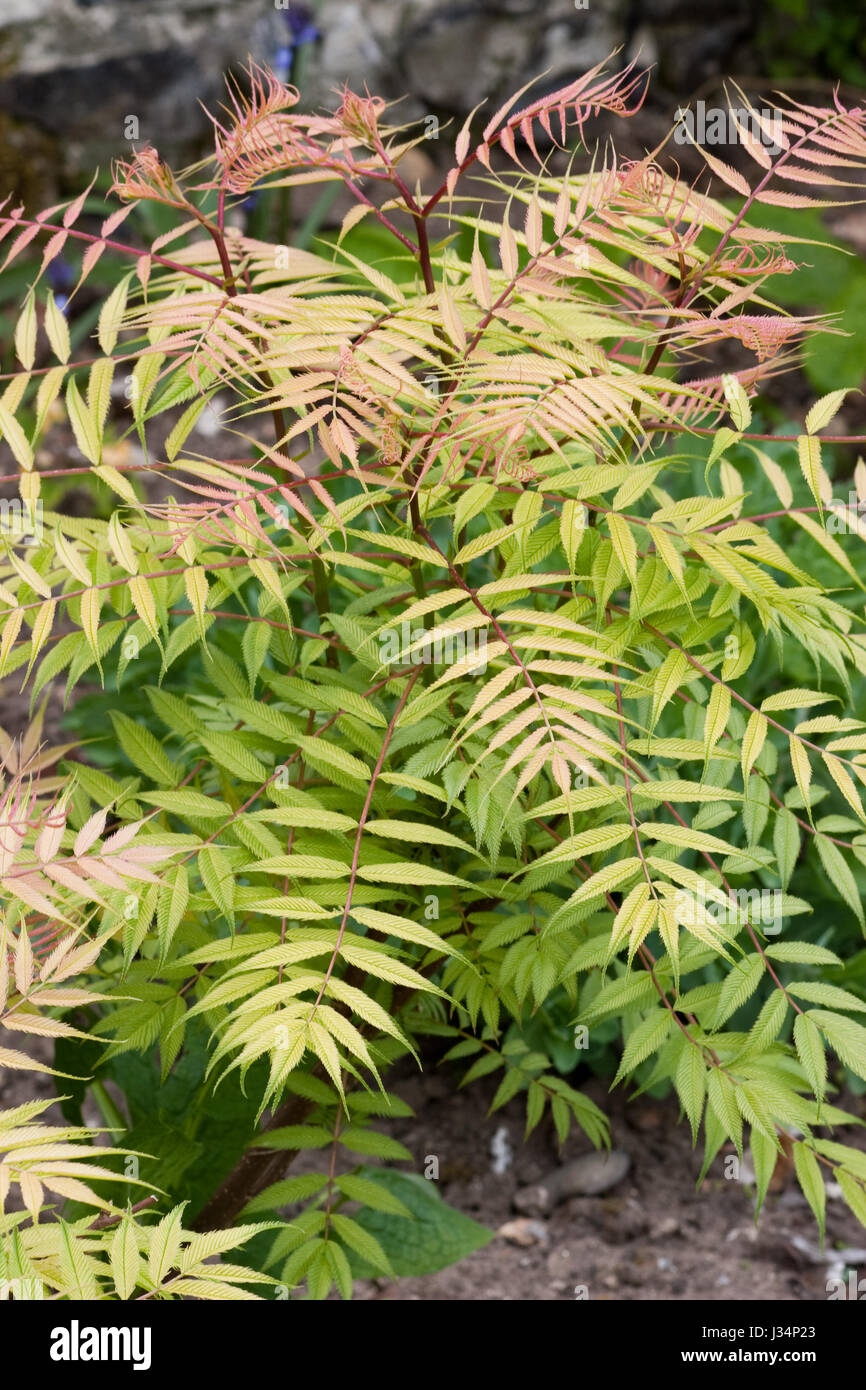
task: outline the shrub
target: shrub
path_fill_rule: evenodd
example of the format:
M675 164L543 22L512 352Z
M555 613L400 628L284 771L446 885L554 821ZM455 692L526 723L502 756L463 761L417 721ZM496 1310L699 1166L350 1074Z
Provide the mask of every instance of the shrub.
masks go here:
M528 1131L551 1120L562 1142L575 1124L596 1147L609 1142L606 1116L579 1088L583 1044L618 1045L616 1081L676 1093L708 1168L724 1144L750 1145L759 1207L784 1146L820 1225L827 1173L866 1220L866 1158L826 1134L855 1120L831 1101L843 1078L866 1078L863 975L857 950L866 844L859 783L866 781L862 540L847 495L865 496L863 463L834 501L827 428L846 397L844 385L812 403L793 435L751 429L753 401L815 322L774 308L772 281L797 272L798 238L760 229L761 207L817 207L807 194L866 164L866 114L787 105L771 158L756 124L741 134L750 177L705 151L708 172L738 198L735 208L683 182L655 156L551 173L553 149L600 110L631 117L643 101L643 76L597 69L540 101L519 95L490 119L478 145L465 124L445 183L427 195L403 182L400 159L423 137L385 124L383 102L347 91L334 116L300 115L293 90L253 67L215 124L215 158L177 175L148 147L114 171L121 206L94 234L78 229L86 195L34 218L5 209L6 264L38 237L45 252L20 314L0 418L21 496L4 511L2 674L21 678L38 712L20 741L4 740L2 1065L39 1070L20 1037L52 1038L67 1127L41 1125L42 1100L2 1113L3 1191L16 1184L23 1206L2 1218L5 1276L70 1297L253 1297L255 1288L350 1293L353 1270L392 1271L384 1230L414 1220L433 1189L364 1159L411 1157L376 1121L407 1112L381 1080L393 1063L436 1039L469 1080L497 1076L493 1110L522 1094ZM231 224L230 209L251 192L329 179L355 199L339 235L312 252L257 242ZM100 308L95 358L71 362L66 315L41 285L48 265L78 240L82 283L103 254L130 264ZM148 200L173 213L174 229L138 252L122 240L126 213ZM44 693L66 674L73 745L43 746ZM70 466L42 467L36 451L59 419L68 420L78 452ZM117 1147L97 1147L80 1107L88 1089L119 1136ZM319 1149L319 1170L285 1177L295 1153ZM202 1263L250 1240L249 1264ZM125 378L128 429L111 414L114 385ZM123 458L117 429L138 436L141 454ZM394 242L378 265L368 225ZM90 503L63 510L70 479ZM738 365L718 373L716 344Z

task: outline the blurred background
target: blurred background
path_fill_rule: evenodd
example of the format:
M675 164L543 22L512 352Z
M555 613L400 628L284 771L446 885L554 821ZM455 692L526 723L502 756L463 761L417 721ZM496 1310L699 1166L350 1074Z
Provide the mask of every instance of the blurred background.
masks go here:
M334 110L344 83L395 102L387 119L395 125L421 120L425 136L401 167L410 184L433 190L451 165L456 135L468 113L479 107L478 128L514 92L533 81L533 96L562 87L618 50L614 68L632 59L652 71L646 100L636 120L602 116L587 123L586 147L612 139L620 162L657 148L672 133L678 108L710 111L728 106L723 84L731 78L761 109L772 108L775 90L805 104L832 105L834 87L849 107L866 99L866 30L857 0L725 0L420 0L0 0L0 196L24 205L26 215L80 194L96 173L79 225L94 234L117 202L107 199L113 162L150 143L175 169L194 163L212 151L212 130L204 108L218 111L229 73L239 80L250 56L299 89L302 110ZM767 289L787 310L824 314L837 331L808 334L799 368L768 386L771 427L780 431L801 416L808 401L840 384L866 386L866 210L845 202L825 211L762 207L759 225L831 245L810 245L797 277L774 276ZM310 184L250 196L229 215L254 238L313 250L334 239L352 200L340 184ZM72 300L83 244L71 242L47 270L51 289L69 324L73 349L87 346L103 299L127 268L120 257L104 256ZM0 289L0 374L13 366L12 331L42 254L36 243L4 269ZM392 276L413 275L387 232L369 219L348 233L350 250ZM116 236L141 247L174 225L166 210L145 201ZM669 140L663 155L675 158L685 178L709 185L704 159L692 145ZM866 397L851 394L839 419L840 431L866 431ZM552 171L588 168L588 150L545 150ZM718 154L748 174L750 161L734 136ZM496 201L488 180L477 196ZM713 190L730 201L730 188ZM851 459L839 464L849 477Z
M737 0L461 0L190 0L0 0L0 188L35 206L79 188L80 175L141 143L153 143L170 162L189 162L209 145L209 125L199 104L218 104L225 71L253 56L299 86L307 108L326 106L343 82L401 102L405 119L433 115L456 131L467 113L486 99L488 114L520 85L544 73L551 87L562 85L618 48L655 70L642 141L664 136L678 104L713 97L721 76L733 76L752 89L783 84L791 95L807 100L835 83L866 90L866 28L859 5L848 0Z

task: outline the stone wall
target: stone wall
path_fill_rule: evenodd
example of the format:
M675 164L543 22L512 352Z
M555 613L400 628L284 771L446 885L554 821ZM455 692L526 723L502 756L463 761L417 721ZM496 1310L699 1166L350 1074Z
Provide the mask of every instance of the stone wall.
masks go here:
M261 62L282 63L301 9L298 0L0 0L0 183L27 198L127 148L130 138L151 142L175 160L197 153L209 127L197 102L219 103L224 69L252 55ZM747 0L732 0L723 8L703 0L710 23L700 21L701 0L586 0L494 0L323 0L309 6L318 37L297 50L303 63L303 99L311 105L328 105L335 88L344 82L394 98L405 95L405 118L431 113L460 117L486 99L493 105L527 80L547 71L546 85L560 85L620 46L658 66L657 87L683 97L725 67L737 45L749 35L753 8Z

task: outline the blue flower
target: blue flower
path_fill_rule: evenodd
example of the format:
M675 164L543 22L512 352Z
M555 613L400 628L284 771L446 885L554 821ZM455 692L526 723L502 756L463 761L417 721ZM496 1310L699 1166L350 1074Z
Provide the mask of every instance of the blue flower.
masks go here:
M294 54L294 47L287 45L283 45L278 48L274 57L274 70L277 77L284 82L287 80L291 73Z
M58 309L66 316L69 300L69 293L75 282L75 275L72 265L61 257L56 257L49 265L47 271L47 278L54 294L55 303Z
M320 35L311 12L304 4L282 12L284 19L291 31L293 48L306 43L314 42Z
M48 265L47 278L53 290L60 291L68 290L74 284L75 276L72 266L63 257L57 257Z
M274 66L276 74L282 81L287 81L291 74L296 50L305 44L315 42L320 36L320 32L316 26L311 12L304 4L281 12L289 31L287 41L279 46L274 57Z

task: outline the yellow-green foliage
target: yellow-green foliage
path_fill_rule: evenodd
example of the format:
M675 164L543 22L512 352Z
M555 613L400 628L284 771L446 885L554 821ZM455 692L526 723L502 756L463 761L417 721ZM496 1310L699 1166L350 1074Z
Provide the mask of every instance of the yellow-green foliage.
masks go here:
M115 234L125 206L98 232L78 232L84 197L35 221L5 208L8 259L37 239L45 257L21 311L0 419L22 503L6 513L0 559L3 677L28 689L39 712L21 741L3 740L0 1064L34 1070L21 1036L58 1038L66 1060L98 1038L105 1063L156 1047L167 1078L198 1026L211 1038L205 1088L219 1099L254 1089L249 1155L216 1180L197 1227L304 1202L300 1218L190 1235L169 1181L130 1214L117 1192L135 1145L95 1148L90 1128L37 1125L41 1102L0 1115L0 1197L19 1187L24 1208L0 1217L6 1279L35 1280L60 1297L235 1297L265 1275L204 1260L275 1226L265 1265L286 1288L350 1294L353 1257L387 1274L389 1256L348 1202L408 1220L404 1202L367 1176L343 1172L327 1151L398 1160L406 1151L369 1121L405 1112L381 1087L387 1065L436 1034L476 1077L499 1073L494 1108L523 1093L529 1131L549 1113L562 1140L575 1120L596 1146L607 1142L606 1118L526 1029L558 998L572 1026L617 1023L621 1078L674 1087L709 1166L724 1141L750 1144L761 1203L783 1136L793 1137L798 1177L820 1223L828 1173L860 1219L866 1218L866 1159L825 1134L850 1118L830 1102L841 1068L866 1079L863 988L834 983L862 912L866 727L851 688L864 691L863 551L856 525L840 527L820 438L844 402L845 386L811 405L797 433L772 448L751 423L761 384L813 323L773 307L771 277L796 273L797 242L761 228L761 205L815 205L801 190L866 159L866 115L787 108L781 155L744 136L750 179L707 153L708 172L740 198L736 212L652 158L626 164L599 153L586 173L536 154L536 138L568 140L600 108L627 118L641 106L642 77L596 70L542 101L519 95L476 136L463 127L447 182L426 194L402 181L399 160L421 136L385 126L382 102L348 93L334 117L300 115L293 92L254 68L220 121L210 171L173 175L149 148L115 171L115 192L127 203L153 199L176 212L176 231L133 257L99 315L93 352L71 351L67 318L44 287L44 267L78 236L83 281L100 256L130 256ZM305 251L254 241L231 224L233 203L309 178L341 181L357 198L338 239ZM80 748L42 746L39 700L59 678L106 690ZM93 498L89 516L51 509L57 483L34 462L49 430L65 415L78 449L64 473ZM805 854L825 905L819 941L789 883ZM123 462L111 413L112 382L125 383L130 425L145 462ZM374 224L394 236L388 271L352 249ZM232 445L207 458L195 427L209 401ZM294 1152L324 1148L320 1173L282 1178ZM742 363L723 376L697 353L721 341Z

